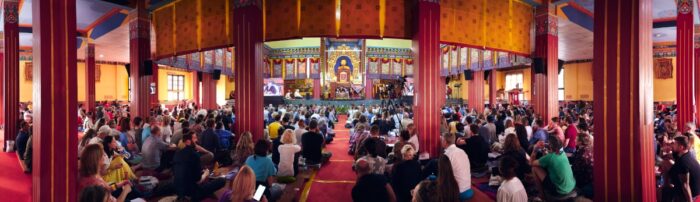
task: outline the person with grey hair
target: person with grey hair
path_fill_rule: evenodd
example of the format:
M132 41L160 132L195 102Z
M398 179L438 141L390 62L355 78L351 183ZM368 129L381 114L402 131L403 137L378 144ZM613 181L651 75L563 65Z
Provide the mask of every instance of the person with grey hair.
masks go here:
M417 151L410 144L406 144L400 149L402 156L397 158L402 158L402 160L394 165L392 170L391 177L391 181L392 187L396 193L397 201L410 201L411 197L410 191L421 181L421 166L415 157Z
M387 181L386 176L379 174L375 174L371 172L370 164L364 159L359 159L356 164L357 181L355 185L352 190L352 197L353 201L378 202L396 202L396 197L394 191L392 187Z
M444 153L450 160L454 174L455 179L459 187L459 191L460 193L459 197L461 201L467 200L472 198L474 194L473 190L471 188L471 167L469 159L465 151L455 146L455 142L456 138L454 133L443 133L441 137L442 146L444 149Z

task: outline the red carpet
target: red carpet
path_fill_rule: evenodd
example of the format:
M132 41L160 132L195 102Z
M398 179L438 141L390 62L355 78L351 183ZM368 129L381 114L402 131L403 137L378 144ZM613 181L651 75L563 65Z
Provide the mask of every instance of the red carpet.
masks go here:
M349 134L349 130L344 128L347 116L339 116L339 120L335 127L336 136L333 142L326 146L326 150L333 153L330 162L323 166L315 175L312 179L311 186L306 190L308 194L307 201L314 202L324 202L333 201L337 202L352 201L351 192L355 182L356 176L352 169L353 156L347 154Z
M18 202L31 201L32 179L30 174L26 174L23 172L18 160L16 153L12 152L9 153L5 152L0 152L0 196L2 196L2 201L16 201ZM0 131L0 142L4 142L2 131ZM0 148L5 147L2 144Z

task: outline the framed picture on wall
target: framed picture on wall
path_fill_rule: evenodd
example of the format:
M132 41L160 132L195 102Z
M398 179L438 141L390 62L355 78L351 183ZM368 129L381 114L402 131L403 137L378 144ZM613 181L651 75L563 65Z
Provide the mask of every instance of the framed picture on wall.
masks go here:
M101 74L101 65L97 64L95 66L95 82L100 82Z
M26 62L25 65L25 71L24 69L25 77L25 81L32 81L33 79L33 63L31 62Z

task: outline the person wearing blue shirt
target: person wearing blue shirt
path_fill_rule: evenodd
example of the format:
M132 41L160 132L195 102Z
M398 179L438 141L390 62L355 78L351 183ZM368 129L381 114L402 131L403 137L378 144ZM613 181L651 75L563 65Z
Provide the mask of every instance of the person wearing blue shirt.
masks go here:
M233 137L232 133L224 129L223 125L225 125L221 122L217 122L215 131L217 134L219 138L219 149L225 151L229 151L231 148L231 142Z
M533 145L540 141L546 142L547 140L547 133L543 126L544 124L542 120L538 119L536 122L535 128L533 130L535 131L529 141L530 145Z
M277 170L275 166L270 157L268 157L269 143L262 139L257 141L254 147L254 155L249 156L245 162L245 164L252 168L255 173L256 179L256 185L262 185L269 188L271 184L272 186L274 176L276 176ZM267 198L271 198L270 189L266 189L264 193Z

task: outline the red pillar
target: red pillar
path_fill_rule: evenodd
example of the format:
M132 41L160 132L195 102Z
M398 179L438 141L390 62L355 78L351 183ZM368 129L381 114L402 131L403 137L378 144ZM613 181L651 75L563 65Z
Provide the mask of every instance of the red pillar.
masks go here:
M216 83L217 81L213 79L213 77L211 73L202 73L202 79L201 81L202 87L201 91L202 95L202 100L201 107L205 109L217 109L218 107L217 103L216 102Z
M5 112L4 109L4 93L5 89L4 86L4 82L0 82L0 129L3 128L5 122L4 121ZM0 52L0 65L3 65L1 66L0 67L0 78L5 79L4 69L4 52ZM4 44L4 40L3 42L0 42Z
M621 0L597 0L595 4L596 11L594 15L594 53L593 70L597 75L593 77L594 89L594 131L596 140L594 146L594 183L595 201L656 201L656 182L654 173L653 122L653 92L649 90L653 88L652 49L652 0L625 1Z
M263 137L263 94L261 86L263 85L262 69L264 65L262 62L263 55L262 8L260 1L252 0L234 1L233 24L233 30L237 30L233 37L234 44L236 48L235 55L235 82L236 92L235 105L237 114L236 129L236 134L240 134L245 131L250 131L253 135L255 141Z
M496 75L496 70L491 70L490 69L488 78L489 88L489 105L493 108L497 107L497 100L496 96L497 92Z
M695 84L694 53L694 40L693 5L693 0L678 0L677 19L676 23L677 27L676 42L676 50L677 58L676 62L677 66L676 71L677 101L678 113L677 118L678 130L685 130L685 124L689 122L695 122L695 101L694 88Z
M195 104L199 106L200 104L200 88L201 73L197 71L193 71L192 73L193 79L192 78L193 84L192 82L193 88L193 97L192 99Z
M86 74L86 85L85 83L86 91L86 103L87 111L95 111L95 104L96 98L95 87L96 83L95 72L96 65L95 58L95 45L92 41L87 43L86 52L85 64Z
M18 0L3 0L4 8L4 45L6 57L4 61L5 70L3 79L4 87L4 100L3 105L5 122L4 133L4 141L14 140L18 132L17 127L17 123L20 118L19 109L19 43L18 14Z
M553 117L558 116L558 36L557 17L554 13L555 6L549 4L546 0L536 11L535 21L536 25L535 50L535 57L542 58L545 62L545 74L538 74L532 71L533 93L532 101L536 114L540 115L545 123Z
M365 91L366 95L365 99L368 100L374 99L374 94L373 79L366 79L365 87Z
M414 102L415 122L420 145L423 152L428 152L431 157L437 157L440 149L440 137L441 109L445 102L445 78L440 77L440 49L439 45L440 31L440 5L438 1L430 0L419 0L417 4L417 9L415 25L417 26L413 37L413 49L415 53L418 70L414 76L416 87L416 91L414 97Z
M695 96L695 117L700 117L700 104L697 103L700 103L700 82L695 81L697 82L694 82L695 90L694 94ZM694 59L695 69L700 68L700 48L695 48L694 54L695 60ZM695 79L700 79L700 71L694 71ZM0 123L3 123L1 122L2 120L0 116L0 118ZM697 121L696 119L696 124L700 124Z
M33 152L32 191L33 201L74 201L78 200L77 189L78 171L77 138L77 84L76 11L76 0L33 0L32 5L33 47L33 84L34 88L33 111L34 118L33 129Z
M473 71L473 79L468 82L469 93L468 98L468 104L469 108L475 109L478 113L482 113L484 109L484 82L485 84L484 77L484 71L477 70L479 71Z
M319 100L321 97L321 86L320 79L313 79L313 98Z
M151 100L150 90L151 76L145 75L145 68L153 68L151 67L146 67L144 63L145 61L150 59L151 53L150 42L150 22L148 12L146 8L146 0L137 0L137 8L132 11L133 19L129 24L130 38L130 71L131 75L130 79L131 87L131 98L130 109L131 117L140 117L144 118L150 116L150 98Z

